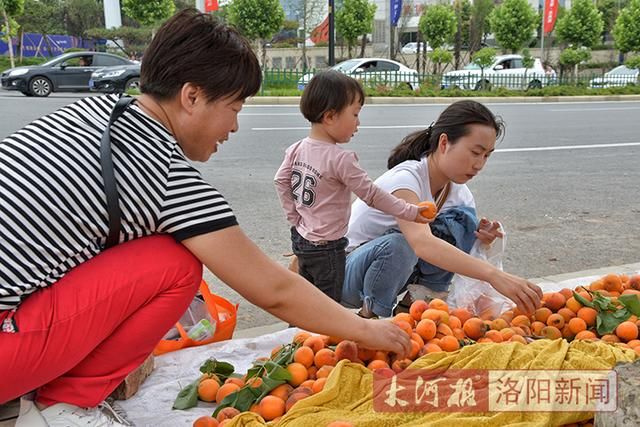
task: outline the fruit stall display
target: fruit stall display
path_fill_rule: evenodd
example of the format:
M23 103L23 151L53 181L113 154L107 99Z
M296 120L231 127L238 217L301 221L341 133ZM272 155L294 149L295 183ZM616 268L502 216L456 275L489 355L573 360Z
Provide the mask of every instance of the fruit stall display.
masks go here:
M522 346L539 339L598 340L634 351L640 358L640 275L632 276L609 274L587 285L543 294L541 307L531 314L522 313L516 308L505 312L493 319L478 317L464 308L450 308L442 299L418 300L411 305L409 313L400 313L387 321L393 322L411 337L411 353L404 359L384 351L361 348L354 342L334 337L316 335L303 331L296 334L292 342L274 349L270 357L258 359L245 375L238 375L230 364L210 359L200 369L203 375L180 392L174 405L178 410L195 406L198 400L218 403L212 416L203 416L194 421L194 427L223 426L242 411L250 411L260 415L266 421L277 421L299 401L322 390L334 366L343 359L364 365L369 369L383 375L398 373L407 368L416 359L431 353L457 351L463 346L489 343L519 342ZM350 426L350 422L337 420L331 427Z

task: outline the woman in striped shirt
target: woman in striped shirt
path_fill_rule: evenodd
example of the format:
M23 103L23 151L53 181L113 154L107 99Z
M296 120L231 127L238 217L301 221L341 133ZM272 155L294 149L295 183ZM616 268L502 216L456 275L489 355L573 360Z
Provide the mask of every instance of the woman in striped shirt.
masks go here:
M141 94L110 127L113 169L117 186L120 224L116 247L104 250L109 234L109 213L100 154L101 139L118 98L110 95L82 99L32 123L0 142L0 380L0 404L35 389L35 403L24 398L17 426L64 425L103 418L100 405L116 386L149 355L164 333L176 322L193 298L201 280L203 264L246 299L284 320L313 331L356 341L366 347L407 354L410 340L395 324L362 319L342 307L300 277L271 260L242 232L230 207L221 194L205 181L189 161L206 161L238 127L237 116L246 98L258 92L262 72L248 42L232 29L191 8L177 14L162 26L145 52L141 68ZM108 419L111 425L123 425Z

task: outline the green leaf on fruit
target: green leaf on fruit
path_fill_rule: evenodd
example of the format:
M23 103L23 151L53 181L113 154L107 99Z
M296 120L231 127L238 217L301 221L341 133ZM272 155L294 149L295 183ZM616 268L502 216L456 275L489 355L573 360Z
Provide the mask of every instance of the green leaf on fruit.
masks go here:
M598 313L596 320L596 327L597 331L600 336L613 333L617 327L621 323L629 318L632 314L625 308L611 312L607 311Z
M200 371L205 374L214 374L223 380L227 378L232 375L235 369L234 366L227 362L217 360L213 358L210 358L203 363L200 368Z
M198 390L199 380L197 380L192 383L181 389L176 398L173 405L173 409L179 409L183 410L191 408L197 406L198 396Z
M640 317L640 297L634 293L629 295L621 295L617 300L621 303L633 314Z
M594 304L590 301L585 298L574 291L573 293L573 297L583 306L594 308Z

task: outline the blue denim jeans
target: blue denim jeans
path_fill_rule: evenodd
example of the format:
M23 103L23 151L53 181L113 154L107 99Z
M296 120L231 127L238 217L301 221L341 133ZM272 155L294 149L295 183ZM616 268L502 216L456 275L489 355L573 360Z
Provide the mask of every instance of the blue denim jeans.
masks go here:
M414 271L418 258L402 234L396 230L389 230L387 233L359 247L347 256L344 286L342 293L342 303L347 306L357 308L361 307L366 298L375 315L390 317L398 295L404 288Z
M334 241L325 241L320 244L309 241L300 235L293 226L291 230L292 249L294 253L298 258L299 274L335 301L340 302L342 293L342 286L344 281L346 252L345 251L348 241L345 237Z

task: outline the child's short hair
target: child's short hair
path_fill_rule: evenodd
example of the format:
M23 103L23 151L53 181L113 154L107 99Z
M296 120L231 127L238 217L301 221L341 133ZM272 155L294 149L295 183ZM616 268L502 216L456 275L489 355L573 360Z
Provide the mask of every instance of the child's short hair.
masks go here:
M356 101L362 106L365 100L364 92L358 81L353 78L334 70L330 70L316 74L309 82L302 95L300 103L300 109L304 117L312 123L320 123L325 113L331 111L339 112Z

